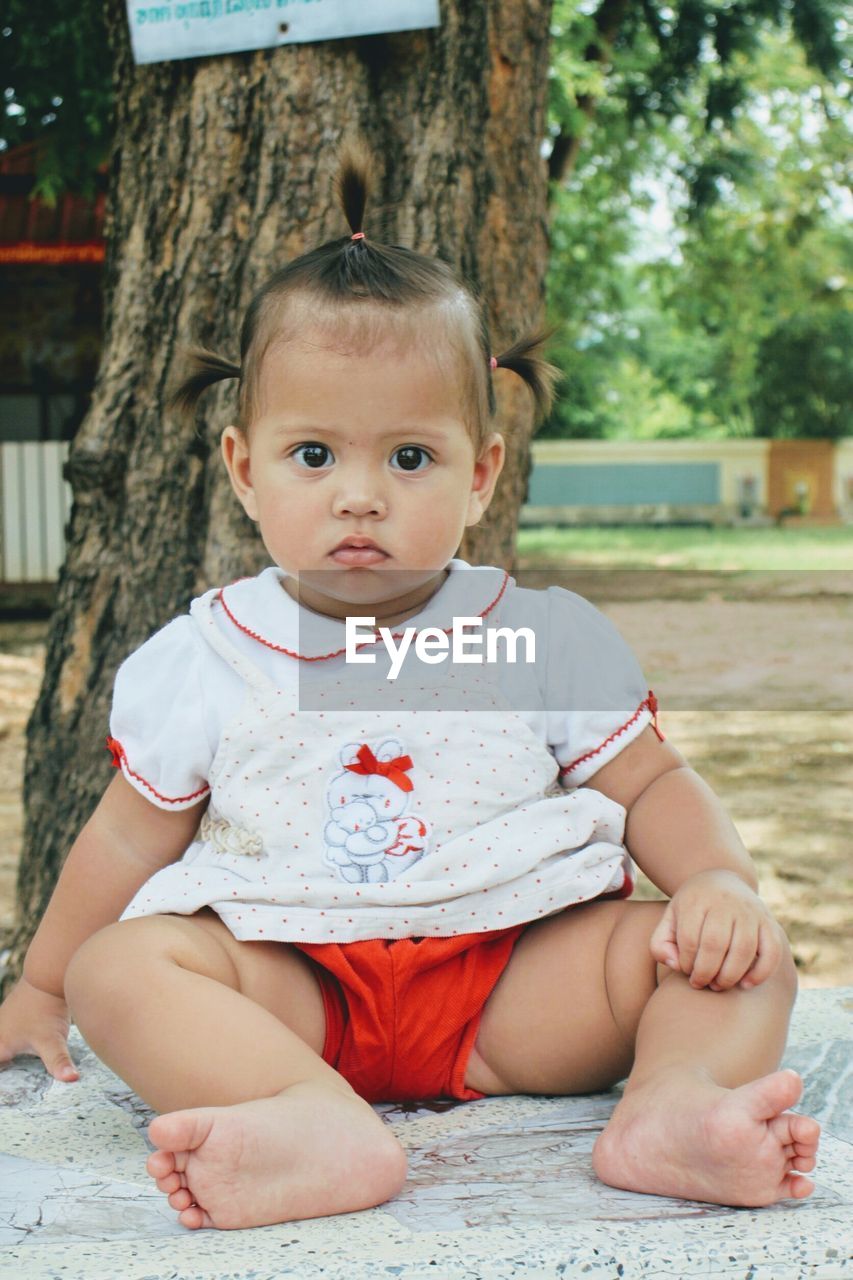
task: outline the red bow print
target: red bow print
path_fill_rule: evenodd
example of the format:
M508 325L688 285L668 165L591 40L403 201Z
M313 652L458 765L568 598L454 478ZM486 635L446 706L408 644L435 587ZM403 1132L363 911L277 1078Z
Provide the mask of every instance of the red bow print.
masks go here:
M413 768L413 761L409 755L399 756L389 761L378 761L368 744L362 744L357 753L358 764L349 764L344 767L348 770L363 775L377 774L387 777L405 792L413 791L413 784L404 771Z

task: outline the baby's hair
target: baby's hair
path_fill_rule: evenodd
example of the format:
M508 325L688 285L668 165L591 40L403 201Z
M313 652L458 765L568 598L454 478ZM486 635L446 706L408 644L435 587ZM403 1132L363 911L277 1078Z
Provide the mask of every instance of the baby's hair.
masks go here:
M239 365L200 346L189 351L189 370L170 395L169 405L185 416L194 412L202 392L215 383L230 377L238 378L238 425L246 432L257 411L261 361L272 346L319 335L324 345L353 354L367 352L384 341L401 349L415 347L433 361L443 376L457 377L464 417L478 451L488 435L497 404L491 378L493 367L516 372L528 384L534 397L537 420L547 417L560 371L544 359L541 351L554 330L543 330L519 339L500 355L492 356L487 322L482 305L444 260L369 239L363 230L364 213L373 184L372 157L359 140L351 139L341 147L336 187L351 234L326 243L298 257L273 274L251 299L242 327Z

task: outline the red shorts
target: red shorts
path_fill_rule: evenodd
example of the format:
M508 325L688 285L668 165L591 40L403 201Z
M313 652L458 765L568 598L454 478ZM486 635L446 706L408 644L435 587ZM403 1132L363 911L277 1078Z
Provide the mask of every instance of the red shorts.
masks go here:
M326 1037L322 1058L339 1072L360 1096L371 1102L406 1101L444 1097L465 1100L482 1099L483 1093L464 1087L467 1064L477 1036L483 1007L507 964L516 941L526 924L497 931L446 938L379 939L343 944L292 944L314 961L323 996L326 1019Z

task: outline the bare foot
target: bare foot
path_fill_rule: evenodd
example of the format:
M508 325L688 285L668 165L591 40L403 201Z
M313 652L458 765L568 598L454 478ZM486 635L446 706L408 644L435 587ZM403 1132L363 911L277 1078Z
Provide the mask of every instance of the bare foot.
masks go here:
M728 1205L761 1207L785 1198L803 1199L815 1189L812 1181L802 1175L814 1169L820 1129L816 1120L787 1111L802 1094L802 1081L796 1073L785 1069L731 1090L688 1076L657 1078L627 1090L593 1149L593 1167L601 1181L628 1190Z
M355 1211L381 1204L400 1190L406 1178L406 1154L389 1128L361 1097L324 1085L304 1081L273 1097L224 1107L208 1107L173 1112L157 1117L149 1127L149 1137L160 1149L149 1157L146 1167L186 1227L242 1228Z

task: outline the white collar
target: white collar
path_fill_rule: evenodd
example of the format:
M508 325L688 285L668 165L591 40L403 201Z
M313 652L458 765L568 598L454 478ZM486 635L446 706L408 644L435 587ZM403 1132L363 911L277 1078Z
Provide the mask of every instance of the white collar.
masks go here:
M345 654L345 623L304 609L284 590L283 583L287 575L276 566L270 566L254 578L242 579L219 590L216 597L230 622L257 642L291 657L312 662ZM424 609L398 626L418 628L436 627L449 632L456 616L485 616L495 608L512 580L503 569L491 566L473 566L455 557L446 565L450 572L441 587L426 603ZM392 634L398 640L402 632L395 628Z

